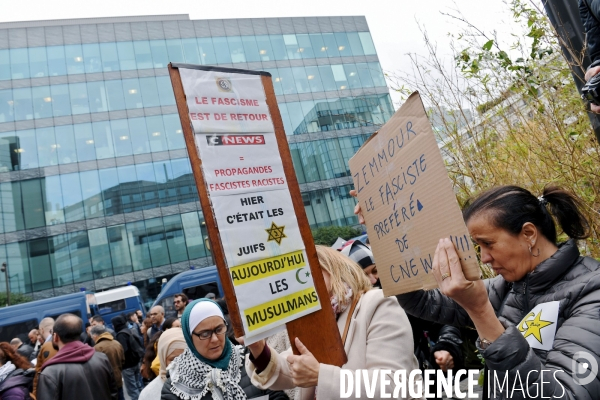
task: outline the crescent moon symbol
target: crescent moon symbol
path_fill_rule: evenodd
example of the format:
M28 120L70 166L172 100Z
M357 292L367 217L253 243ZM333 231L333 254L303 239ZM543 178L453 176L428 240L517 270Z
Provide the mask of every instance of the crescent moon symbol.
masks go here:
M299 277L299 274L304 268L305 267L298 269L296 273L296 277L297 281L301 284L305 284L308 282L306 281L301 281Z

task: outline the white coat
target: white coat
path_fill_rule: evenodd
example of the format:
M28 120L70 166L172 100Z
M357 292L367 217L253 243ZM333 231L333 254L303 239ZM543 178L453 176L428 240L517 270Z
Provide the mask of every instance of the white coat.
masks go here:
M391 394L393 390L393 373L398 370L405 370L407 378L411 371L418 369L418 364L413 352L413 339L411 327L406 315L395 297L384 297L381 289L374 289L363 294L353 312L344 348L349 359L342 368L325 364L320 365L317 390L317 400L330 400L340 398L341 369L351 370L353 375L357 369L367 369L371 373L375 370L390 370L391 374L387 374L390 383L385 392ZM246 367L253 384L260 388L278 390L290 389L294 387L286 358L291 352L291 348L280 354L271 349L271 362L260 374L256 374L254 365L247 358ZM315 388L301 388L301 400L315 400ZM341 335L343 332L349 312L348 308L339 317L337 323ZM374 398L381 398L379 375L376 385ZM364 382L361 383L361 399L367 399ZM357 398L354 391L351 398Z

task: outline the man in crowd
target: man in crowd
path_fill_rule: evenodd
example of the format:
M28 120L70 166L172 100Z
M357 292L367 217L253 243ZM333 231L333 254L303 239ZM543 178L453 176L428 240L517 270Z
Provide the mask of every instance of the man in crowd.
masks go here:
M30 341L30 345L34 348L34 350L31 355L31 360L34 365L36 360L40 350L41 344L39 340L39 333L38 329L33 329L28 333L28 337Z
M111 321L117 333L116 338L123 348L125 360L122 371L122 376L127 393L132 400L138 400L140 392L143 389L140 370L140 363L144 355L144 349L136 339L127 324L127 318L123 315L113 317Z
M188 297L183 293L179 293L175 295L174 296L174 307L177 313L176 317L180 320L186 307L188 303Z
M147 334L148 338L152 338L153 335L159 331L162 331L162 326L164 322L165 317L164 316L165 312L163 306L154 306L150 311L149 315L153 324L148 330Z
M39 334L40 338L43 342L38 354L36 364L35 366L36 372L33 385L32 397L37 398L37 387L40 374L43 364L57 354L57 349L52 344L54 322L53 318L48 317L41 320L39 327Z
M139 322L138 317L136 312L131 312L126 315L128 324L128 326L134 334L138 340L143 346L143 336L141 332L141 325Z
M105 326L106 327L106 329L114 338L116 335L115 331L111 328L107 327L105 325L105 322L101 316L97 315L95 315L89 320L91 327L93 327L99 325Z
M118 391L111 364L107 356L94 350L79 340L83 325L83 321L78 317L72 314L62 314L56 321L52 338L52 343L59 349L55 356L44 364L40 371L36 400L80 399L95 400L118 399Z
M19 354L24 357L28 360L31 361L31 354L33 353L34 349L33 347L27 344L22 342L21 339L17 338L13 338L10 342L11 347Z
M91 330L92 326L91 326L90 322L86 322L85 325L85 332L83 332L82 331L80 340L91 347L94 347L95 343L91 335Z
M36 329L32 329L28 334L29 340L30 340L30 344L36 351L39 347L39 340L38 342L39 331Z
M112 367L114 376L119 394L119 400L124 400L122 373L122 368L125 362L125 357L123 348L119 342L115 340L111 334L107 331L105 326L97 325L91 328L90 335L96 343L94 347L95 350L104 354L108 357Z

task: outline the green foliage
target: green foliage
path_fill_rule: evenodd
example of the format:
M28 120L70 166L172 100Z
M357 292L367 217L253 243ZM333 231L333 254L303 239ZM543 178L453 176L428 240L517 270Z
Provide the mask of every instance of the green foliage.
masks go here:
M21 293L11 292L10 295L10 299L11 305L15 305L17 304L29 302L33 300L31 297ZM7 304L7 299L6 292L0 292L0 307L5 307Z
M588 118L585 105L580 99L571 74L571 69L583 68L580 64L569 65L562 55L560 39L542 10L537 8L536 3L523 0L509 0L506 5L523 32L514 31L511 43L505 43L494 33L479 29L460 15L451 17L463 23L464 31L452 39L453 60L451 64L439 54L436 45L428 41L426 32L424 36L428 56L411 56L415 73L396 77L403 96L418 89L427 107L437 115L443 115L442 124L436 124L447 166L459 203L463 204L481 191L497 185L513 184L525 187L538 196L547 184L556 184L573 192L584 202L583 211L590 223L591 237L582 244L583 252L596 258L600 257L600 172L600 150Z
M342 227L336 226L328 226L324 227L318 228L312 231L313 236L315 244L330 246L334 244L338 237L340 237L345 240L358 236L363 232L359 229L346 226Z

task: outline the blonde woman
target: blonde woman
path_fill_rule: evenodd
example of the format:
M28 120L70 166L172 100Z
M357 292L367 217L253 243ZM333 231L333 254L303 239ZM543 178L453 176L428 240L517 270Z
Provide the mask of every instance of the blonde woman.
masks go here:
M392 370L387 379L393 382L393 371L402 370L409 372L418 368L416 359L412 353L413 344L412 331L406 315L394 297L384 297L381 290L373 289L369 280L357 264L337 251L328 247L317 246L317 252L323 276L344 345L348 360L346 364L341 367L319 363L299 339L295 337L295 343L302 355L293 355L290 349L280 354L260 341L249 346L251 354L246 364L246 368L254 386L279 390L300 387L302 400L340 398L340 381L341 369L353 370L366 369L372 374L375 370ZM374 398L381 398L380 387L377 383ZM360 393L363 397L368 398L363 384ZM321 299L322 305L326 307L326 299ZM391 393L392 389L388 386L386 392Z

